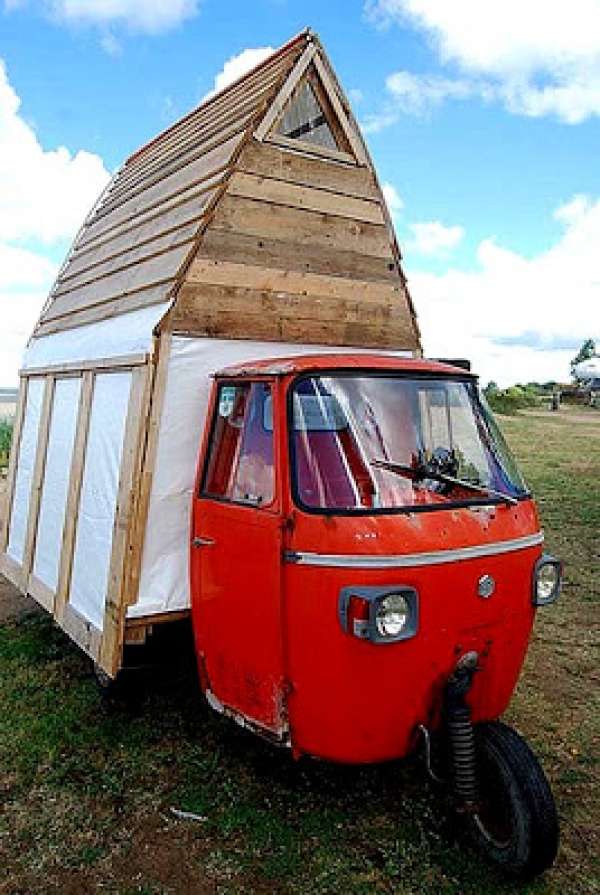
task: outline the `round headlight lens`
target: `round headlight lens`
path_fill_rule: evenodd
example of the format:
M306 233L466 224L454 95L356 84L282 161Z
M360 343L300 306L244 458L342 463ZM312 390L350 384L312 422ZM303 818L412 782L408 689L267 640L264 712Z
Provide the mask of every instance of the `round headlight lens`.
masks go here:
M397 637L403 630L406 626L409 619L410 611L407 600L400 594L391 594L380 600L376 611L375 622L378 634L382 637Z
M552 563L547 563L539 568L537 575L536 588L536 594L539 601L544 602L552 598L558 587L560 578L560 570L558 566Z

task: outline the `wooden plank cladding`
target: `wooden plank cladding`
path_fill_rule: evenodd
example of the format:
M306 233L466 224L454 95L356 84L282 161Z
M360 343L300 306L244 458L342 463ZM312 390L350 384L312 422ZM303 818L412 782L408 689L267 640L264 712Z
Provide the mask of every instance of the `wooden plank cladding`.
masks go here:
M341 195L380 200L380 196L371 169L315 158L293 150L284 150L268 144L261 144L253 141L244 148L236 165L237 170L258 176L274 178L299 185L332 190Z
M382 258L389 258L391 253L388 234L385 226L308 210L275 205L259 200L233 196L226 194L217 207L211 227L245 234L277 239L285 238L295 242L300 253L304 245L319 245L346 251L353 251Z
M351 219L379 224L384 224L384 219L379 202L375 199L365 199L342 195L330 189L293 184L289 182L237 171L231 178L227 191L229 196L238 196L266 201L273 204L326 213Z
M358 252L340 250L320 245L304 245L299 252L297 243L291 240L267 238L261 235L246 235L210 227L202 239L197 258L209 258L224 261L234 259L238 263L262 266L279 269L370 280L386 280L398 283L398 268L391 254L387 258L365 255Z
M195 287L185 286L170 324L174 332L192 333L217 338L230 338L326 345L330 344L379 348L410 348L417 347L411 318L404 307L396 303L388 304L321 297L294 295L229 287L204 285Z

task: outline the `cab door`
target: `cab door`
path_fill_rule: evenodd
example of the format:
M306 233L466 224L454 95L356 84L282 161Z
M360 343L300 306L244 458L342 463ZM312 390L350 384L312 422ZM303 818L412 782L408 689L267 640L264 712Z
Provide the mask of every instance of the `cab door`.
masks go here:
M193 623L203 685L210 702L281 737L285 734L281 614L281 571L282 533L277 468L277 419L274 381L264 380L217 383L210 434L199 478L199 487L194 500L192 527L191 568Z

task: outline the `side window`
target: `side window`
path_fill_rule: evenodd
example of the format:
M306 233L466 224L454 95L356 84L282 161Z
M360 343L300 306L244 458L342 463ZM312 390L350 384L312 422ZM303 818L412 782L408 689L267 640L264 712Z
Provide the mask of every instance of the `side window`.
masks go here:
M271 388L263 383L245 383L241 384L221 384L218 389L217 400L210 444L201 492L206 496L259 506L267 506L274 501L275 486Z

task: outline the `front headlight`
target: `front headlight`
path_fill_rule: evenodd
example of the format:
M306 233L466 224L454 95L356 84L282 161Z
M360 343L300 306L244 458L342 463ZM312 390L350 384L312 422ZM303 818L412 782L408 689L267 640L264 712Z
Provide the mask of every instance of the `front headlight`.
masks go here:
M554 602L557 598L560 592L562 581L562 562L549 554L544 554L537 562L534 568L532 602L537 606L547 605Z
M371 587L365 586L343 588L340 593L338 608L339 619L342 627L348 634L377 643L392 643L412 637L418 632L418 593L412 588L404 586Z

